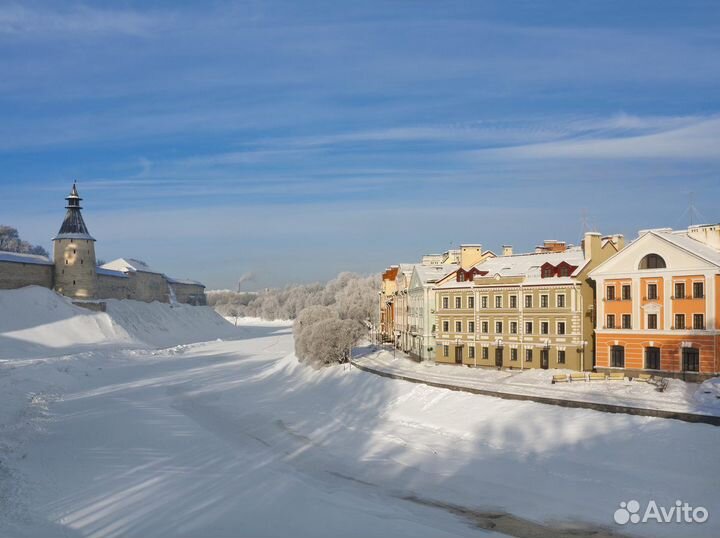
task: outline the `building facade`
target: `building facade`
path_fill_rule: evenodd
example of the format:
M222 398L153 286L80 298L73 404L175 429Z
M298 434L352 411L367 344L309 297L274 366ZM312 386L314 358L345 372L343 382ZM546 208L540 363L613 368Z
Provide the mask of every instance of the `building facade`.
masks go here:
M509 368L564 368L583 371L593 368L595 291L587 273L623 248L624 241L621 235L603 237L596 233L587 233L580 247L569 247L558 241L547 241L533 253L514 255L510 246L503 247L503 256L493 257L471 266L464 265L440 281L435 288L437 325L435 360L440 363Z
M597 369L603 371L623 371L629 374L652 373L695 380L717 375L720 370L720 225L692 226L686 230L661 229L641 231L639 237L619 254L590 272L598 290L596 333L597 337Z
M0 289L8 289L34 285L50 288L76 301L92 301L106 299L132 299L144 301L177 302L201 305L206 304L204 285L194 281L174 279L151 269L141 261L119 259L99 267L96 262L95 247L96 240L91 236L83 219L77 186L73 184L70 194L66 198L66 214L58 233L53 239L53 260L35 255L0 252Z

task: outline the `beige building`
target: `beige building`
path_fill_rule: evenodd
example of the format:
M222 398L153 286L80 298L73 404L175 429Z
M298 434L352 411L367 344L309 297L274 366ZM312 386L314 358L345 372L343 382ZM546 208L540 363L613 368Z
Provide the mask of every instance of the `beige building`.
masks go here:
M0 290L36 285L54 289L59 293L78 301L93 301L112 298L167 302L174 301L197 305L206 304L204 285L195 281L174 279L149 268L143 261L121 258L97 268L95 252L95 239L90 235L81 213L80 198L75 183L67 197L66 214L58 234L53 239L53 261L43 256L0 252Z
M511 247L504 247L502 256L487 259L471 266L465 264L439 282L435 288L437 323L435 362L509 368L564 368L589 371L593 366L594 287L588 278L588 272L624 247L623 236L602 237L596 233L586 233L581 246L573 247L558 241L547 241L532 253L513 255Z

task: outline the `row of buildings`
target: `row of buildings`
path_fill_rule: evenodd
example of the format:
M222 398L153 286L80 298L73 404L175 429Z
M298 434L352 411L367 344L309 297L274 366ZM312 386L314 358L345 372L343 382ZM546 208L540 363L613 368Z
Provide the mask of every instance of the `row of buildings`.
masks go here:
M139 260L131 258L120 258L108 263L98 266L95 253L95 240L90 234L82 216L79 195L74 183L70 193L66 198L66 214L59 230L53 239L53 260L43 256L0 251L0 289L10 289L33 285L48 287L86 307L103 306L98 300L114 298L145 301L174 302L201 305L206 304L205 286L198 281L172 278Z
M423 256L419 263L393 265L383 272L380 296L380 331L382 338L419 360L472 366L519 369L530 368L560 368L581 371L622 371L632 376L644 372L699 380L720 373L720 225L701 225L682 230L658 229L640 231L638 238L626 245L623 236L587 232L578 247L559 241L546 241L532 252L516 254L510 246L504 246L501 256L476 244L466 244L442 254Z

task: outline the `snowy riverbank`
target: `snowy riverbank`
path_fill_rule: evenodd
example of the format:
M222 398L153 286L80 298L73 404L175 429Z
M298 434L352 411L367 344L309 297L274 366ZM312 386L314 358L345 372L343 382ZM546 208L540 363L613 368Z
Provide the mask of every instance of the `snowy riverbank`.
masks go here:
M372 353L368 353L353 362L378 371L424 381L510 394L630 407L679 413L690 413L703 415L720 416L720 385L717 378L701 384L685 382L677 379L669 379L667 387L663 392L658 392L654 385L636 381L581 381L566 383L551 384L552 375L572 373L568 370L498 370L439 364L427 361L418 363L401 353L385 349Z

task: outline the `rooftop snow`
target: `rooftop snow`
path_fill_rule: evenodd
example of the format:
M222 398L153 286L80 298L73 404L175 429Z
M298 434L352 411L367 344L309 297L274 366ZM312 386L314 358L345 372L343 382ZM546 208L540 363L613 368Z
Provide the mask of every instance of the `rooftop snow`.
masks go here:
M12 252L0 251L0 261L6 262L46 265L53 265L53 262L51 261L45 256Z

